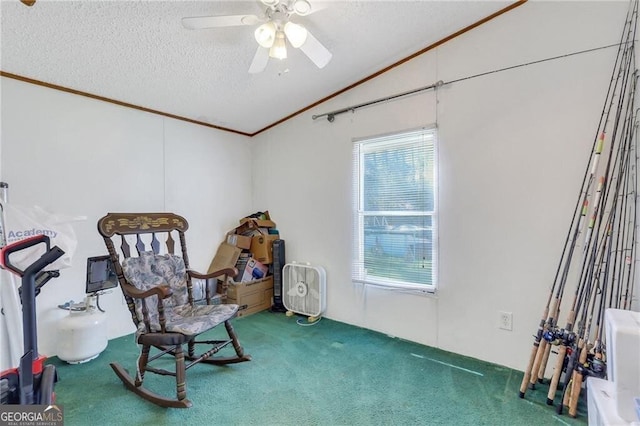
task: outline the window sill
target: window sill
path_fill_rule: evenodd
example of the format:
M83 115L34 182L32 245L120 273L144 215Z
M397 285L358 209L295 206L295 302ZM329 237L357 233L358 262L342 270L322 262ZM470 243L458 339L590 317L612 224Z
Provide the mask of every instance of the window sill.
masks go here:
M361 285L363 288L370 287L394 292L412 294L425 297L438 298L437 289L432 287L430 288L425 288L418 285L409 285L393 284L371 281L351 281L355 285Z

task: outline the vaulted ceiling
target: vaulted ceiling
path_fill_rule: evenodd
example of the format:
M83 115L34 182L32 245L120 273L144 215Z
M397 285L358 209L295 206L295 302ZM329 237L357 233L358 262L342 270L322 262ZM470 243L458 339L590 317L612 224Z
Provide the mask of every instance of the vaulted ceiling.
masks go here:
M316 11L306 16L292 16L292 20L306 27L333 55L330 61L322 70L298 49L289 48L287 60L270 59L264 72L251 75L248 71L258 46L253 34L259 24L196 30L186 29L182 24L182 17L253 14L262 18L267 8L261 1L68 1L38 0L31 8L16 0L2 0L0 4L1 24L1 45L0 68L4 77L20 79L84 94L249 135L255 134L295 113L463 30L475 25L506 8L520 4L513 1L309 1Z

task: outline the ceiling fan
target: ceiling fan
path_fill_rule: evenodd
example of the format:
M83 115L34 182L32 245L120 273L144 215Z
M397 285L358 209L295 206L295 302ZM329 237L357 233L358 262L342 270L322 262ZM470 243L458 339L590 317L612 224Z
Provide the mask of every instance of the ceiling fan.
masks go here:
M259 0L267 7L263 16L249 15L231 15L200 17L186 17L182 19L183 26L188 29L200 29L239 26L250 26L263 23L256 28L254 34L258 47L249 69L249 73L260 73L266 68L270 57L284 60L287 56L287 40L293 48L298 48L319 68L323 68L331 60L332 54L304 27L291 21L292 16L306 16L320 9L318 7L313 8L308 0Z

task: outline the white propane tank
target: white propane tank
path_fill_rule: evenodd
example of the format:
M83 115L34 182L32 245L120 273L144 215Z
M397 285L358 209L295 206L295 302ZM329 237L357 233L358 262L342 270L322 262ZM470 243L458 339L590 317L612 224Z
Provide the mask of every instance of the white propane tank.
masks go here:
M107 346L108 341L107 334L106 313L99 311L95 305L95 297L88 297L85 306L78 307L74 305L70 307L68 315L60 320L58 329L57 354L58 358L71 364L77 364L89 361L97 357Z

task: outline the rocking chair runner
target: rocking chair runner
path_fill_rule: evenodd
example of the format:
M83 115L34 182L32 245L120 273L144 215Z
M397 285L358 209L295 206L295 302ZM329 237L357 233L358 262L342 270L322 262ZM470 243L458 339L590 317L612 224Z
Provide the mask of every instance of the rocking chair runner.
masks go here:
M111 363L111 367L127 387L140 396L160 406L167 407L187 408L193 404L186 398L186 370L196 363L202 362L220 365L251 360L250 355L245 355L230 321L237 313L239 305L225 304L228 276L236 276L236 268L229 268L207 274L190 271L184 232L188 229L188 223L183 217L170 213L109 213L98 221L98 231L103 237L134 323L137 327L136 340L141 346L141 353L137 363L137 373L134 379L117 363ZM145 372L176 376L176 399L168 398L152 392L142 387ZM208 285L205 286L206 305L194 304L192 278L207 279L224 277L214 295ZM197 341L195 337L224 323L229 338L225 340L211 340ZM149 364L165 355L173 356L175 360L175 372L149 366ZM230 343L234 347L236 356L227 357L213 356ZM122 256L121 262L113 241L119 238ZM180 255L175 255L176 233L180 247ZM134 244L138 256L132 256L130 242ZM200 354L195 353L203 344L208 348ZM150 356L152 347L158 349L159 353ZM187 351L182 350L186 343Z

